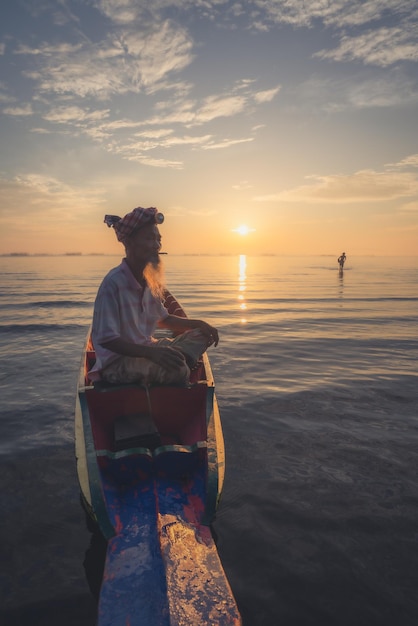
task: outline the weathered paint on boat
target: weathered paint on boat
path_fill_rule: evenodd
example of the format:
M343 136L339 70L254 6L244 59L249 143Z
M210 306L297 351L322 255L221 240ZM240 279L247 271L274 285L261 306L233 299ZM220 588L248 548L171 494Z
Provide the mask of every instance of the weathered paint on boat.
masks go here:
M198 368L191 374L191 387L152 387L147 391L136 385L109 386L99 390L90 383L87 373L94 358L93 346L88 336L80 373L76 406L75 429L77 469L83 502L88 513L108 542L106 561L98 608L98 626L173 626L241 624L240 616L230 587L220 561L210 530L223 488L225 465L224 445L220 418L209 361L205 353ZM154 450L142 446L118 450L115 446L113 432L115 417L151 413L161 437L161 445ZM184 313L170 294L166 304L171 312Z

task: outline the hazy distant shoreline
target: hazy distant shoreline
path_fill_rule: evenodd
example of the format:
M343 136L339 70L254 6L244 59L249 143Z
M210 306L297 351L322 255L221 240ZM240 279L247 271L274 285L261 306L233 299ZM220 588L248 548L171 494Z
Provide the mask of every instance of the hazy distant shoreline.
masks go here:
M115 257L119 257L122 255L115 253L109 254L97 252L84 253L78 252L56 253L58 254L48 253L9 252L11 253L0 253L0 257L16 258L25 257L23 258L32 257L88 257L92 256ZM336 257L336 253L308 254L285 254L269 253L249 254L247 253L242 256L255 257L324 257L331 258ZM238 253L165 253L170 256L181 257L235 257L242 255ZM367 257L371 258L384 257L403 257L418 256L418 255L387 255L365 254L351 255L353 257Z
M37 253L15 252L10 253L1 253L0 257L58 257L67 256L71 257L74 256L78 257L83 256L121 256L120 254L114 253L110 254L102 253L98 253L90 252L92 253L70 252L57 254L47 253ZM217 257L224 256L229 257L240 256L239 254L233 253L230 254L226 253L165 253L171 256L198 256ZM245 255L248 256L272 257L281 256L290 256L288 255L280 255L272 253L263 253L259 254ZM316 256L325 256L334 257L334 254L323 254L319 255L313 255ZM289 255L292 256L300 256L298 255ZM306 256L312 256L311 254Z

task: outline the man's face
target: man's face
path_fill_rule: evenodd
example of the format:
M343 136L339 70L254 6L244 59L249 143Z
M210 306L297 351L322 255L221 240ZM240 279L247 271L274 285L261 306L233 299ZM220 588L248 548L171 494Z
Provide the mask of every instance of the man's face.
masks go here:
M151 263L157 265L160 260L159 254L158 254L161 247L161 236L156 224L150 224L141 228L131 235L126 242L126 248L127 254L131 259L144 264Z

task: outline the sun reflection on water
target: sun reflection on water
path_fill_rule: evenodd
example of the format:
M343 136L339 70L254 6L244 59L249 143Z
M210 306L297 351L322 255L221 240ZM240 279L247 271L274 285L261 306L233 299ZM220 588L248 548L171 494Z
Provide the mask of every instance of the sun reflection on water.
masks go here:
M246 273L247 267L247 260L246 255L239 255L239 273L238 278L239 284L238 288L239 292L238 296L239 306L239 310L242 312L247 310L247 305L245 301L245 296L243 292L247 291L246 290L246 283L247 277ZM247 319L245 317L241 317L240 321L242 325L247 323Z

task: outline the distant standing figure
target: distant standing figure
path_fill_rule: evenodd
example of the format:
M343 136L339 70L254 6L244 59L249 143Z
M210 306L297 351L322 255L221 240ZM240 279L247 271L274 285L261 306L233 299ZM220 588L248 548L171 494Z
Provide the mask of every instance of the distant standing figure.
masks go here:
M341 270L343 269L345 261L346 261L346 256L345 252L343 252L338 259L338 261L340 269Z

